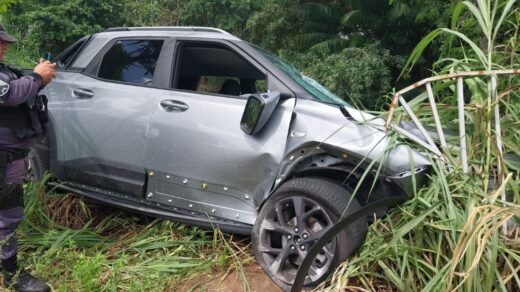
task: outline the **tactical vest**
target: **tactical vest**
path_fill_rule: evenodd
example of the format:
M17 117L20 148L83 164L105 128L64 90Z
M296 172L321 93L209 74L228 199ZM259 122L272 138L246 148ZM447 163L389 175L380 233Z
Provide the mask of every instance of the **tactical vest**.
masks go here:
M38 95L28 98L28 100L16 107L0 107L0 128L8 128L12 130L15 136L21 139L27 139L42 138L46 133L46 125L48 121L47 98L43 95ZM24 76L22 71L12 67L0 63L0 71L10 76L12 81L18 79Z

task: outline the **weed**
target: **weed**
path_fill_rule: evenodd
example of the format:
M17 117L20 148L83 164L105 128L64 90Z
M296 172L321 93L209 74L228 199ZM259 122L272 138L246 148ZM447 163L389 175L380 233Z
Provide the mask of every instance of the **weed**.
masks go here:
M229 267L241 269L242 264L251 262L252 258L247 251L248 243L223 234L219 230L209 231L164 220L160 220L99 206L94 203L69 194L59 194L52 190L47 193L43 187L44 181L36 184L29 183L25 186L26 218L18 231L20 257L25 259L26 266L51 284L56 291L161 291L175 286L185 278L198 273L209 273ZM248 281L244 277L245 288Z
M519 195L518 189L520 168L512 161L505 163L496 141L496 132L493 126L496 105L500 105L500 121L505 152L520 157L518 146L520 144L518 94L519 77L512 77L500 83L497 97L491 90L485 77L467 79L465 85L471 94L470 104L465 105L466 127L475 131L468 131L470 166L471 173L467 174L455 165L432 158L433 169L429 185L420 190L406 203L388 213L386 217L377 221L370 227L365 244L355 257L340 266L328 287L324 285L319 288L331 291L341 289L385 291L516 291L520 288L520 239L518 226L514 227L506 234L502 234L502 225L520 218ZM481 27L483 47L454 29L441 28L428 35L417 47L410 58L404 73L417 61L428 44L441 34L446 33L455 37L466 47L467 58L463 60L443 59L438 64L450 64L440 69L442 74L451 71L489 70L518 66L511 62L516 49L508 49L508 45L498 45L496 41L518 33L518 23L512 25L513 29L505 32L500 27L519 11L514 8L515 0L499 1L477 0L459 2L453 21L454 27L464 8L468 10L467 16L474 16ZM454 125L458 123L453 113L456 88L452 80L433 88L440 96L441 119L443 125ZM431 112L426 108L420 108L420 102L427 97L423 93L409 102L419 114L424 123L432 122ZM452 162L457 152L453 149L445 149ZM505 192L509 194L508 201L500 195Z

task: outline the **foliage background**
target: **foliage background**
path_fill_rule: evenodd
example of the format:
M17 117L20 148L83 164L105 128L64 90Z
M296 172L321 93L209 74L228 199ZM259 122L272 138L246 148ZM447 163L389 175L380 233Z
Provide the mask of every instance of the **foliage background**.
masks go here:
M400 69L405 59L422 36L437 27L448 25L453 5L450 1L434 0L430 1L392 0L313 0L185 0L104 0L100 1L84 0L27 0L21 1L7 0L0 4L0 12L10 4L9 10L1 18L10 31L18 35L23 41L18 45L16 62L26 67L28 58L34 60L45 51L51 51L55 55L75 40L87 34L98 32L110 27L123 26L155 26L186 25L219 27L282 56L290 62L297 64L301 71L327 85L340 96L363 107L378 109L387 102L386 95L393 87L419 79L429 74L429 70L442 52L443 48L435 44L428 48L418 64L406 78L398 79Z
M445 56L456 58L467 57L464 50L446 41L446 36L439 37L425 50L411 70L399 78L403 64L417 43L429 32L439 27L450 27L454 8L462 1L426 0L266 0L102 0L64 0L1 0L0 11L2 20L9 30L22 40L6 59L24 67L30 67L45 51L50 51L55 55L84 35L98 32L110 27L125 26L173 26L177 25L218 27L267 49L295 64L304 73L323 83L338 95L356 106L373 110L383 109L388 102L388 92L429 76L433 69L440 69L443 65L435 67L435 62ZM479 37L479 30L474 18L469 17L465 11L456 27L466 35ZM506 24L505 30L514 28L513 22Z

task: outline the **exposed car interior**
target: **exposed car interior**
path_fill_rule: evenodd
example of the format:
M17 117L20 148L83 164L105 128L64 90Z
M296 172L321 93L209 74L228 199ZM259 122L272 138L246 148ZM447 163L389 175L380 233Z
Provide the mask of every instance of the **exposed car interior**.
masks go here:
M240 85L237 81L230 79L226 79L222 85L219 91L220 94L229 95L240 95L241 91L242 91Z
M232 96L238 96L244 94L262 92L265 88L266 78L264 74L229 48L223 45L214 43L186 42L179 45L177 50L176 65L176 73L173 80L173 88L184 90Z

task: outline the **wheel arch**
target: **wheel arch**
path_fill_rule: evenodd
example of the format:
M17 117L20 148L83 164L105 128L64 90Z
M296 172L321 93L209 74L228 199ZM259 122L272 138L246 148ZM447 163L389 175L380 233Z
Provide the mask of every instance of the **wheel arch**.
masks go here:
M263 199L259 208L261 208L267 199L284 183L292 179L310 177L317 178L321 178L335 182L343 186L353 193L354 196L362 206L385 197L402 195L403 191L383 175L384 171L380 170L382 175L377 175L378 167L374 165L370 169L370 162L352 152L330 145L315 142L305 145L294 150L287 154L282 163L280 173L270 193Z

